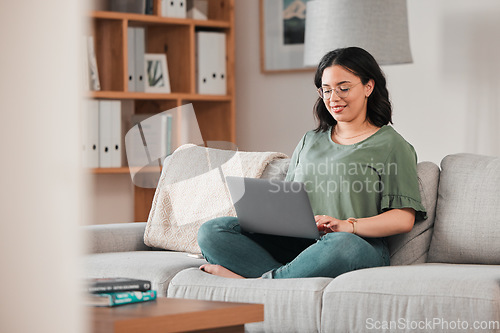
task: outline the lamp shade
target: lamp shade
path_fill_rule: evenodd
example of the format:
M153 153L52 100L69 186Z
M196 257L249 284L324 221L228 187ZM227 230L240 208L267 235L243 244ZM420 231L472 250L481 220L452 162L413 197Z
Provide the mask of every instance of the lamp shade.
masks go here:
M304 55L304 66L316 66L326 53L337 48L355 46L360 47L371 53L380 65L411 63L412 59L409 42L407 11L406 0L309 0L307 4Z

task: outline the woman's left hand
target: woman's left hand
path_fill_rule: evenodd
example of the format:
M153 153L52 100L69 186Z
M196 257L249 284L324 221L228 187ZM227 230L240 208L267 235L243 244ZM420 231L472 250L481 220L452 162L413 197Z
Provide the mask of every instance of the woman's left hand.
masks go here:
M325 215L316 215L315 218L316 224L320 232L330 233L331 232L352 232L353 229L351 224L346 220L341 220Z

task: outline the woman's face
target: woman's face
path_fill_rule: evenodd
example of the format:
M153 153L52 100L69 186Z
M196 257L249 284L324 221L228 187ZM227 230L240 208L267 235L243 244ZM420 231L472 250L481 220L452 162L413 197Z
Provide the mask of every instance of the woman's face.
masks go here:
M322 87L323 91L327 91L333 89L330 93L330 98L324 98L323 100L327 109L332 115L337 122L357 122L361 123L366 120L367 106L367 98L373 90L374 85L374 81L370 80L366 85L363 85L360 78L342 67L338 65L327 67L323 72L322 79ZM343 97L339 97L335 91L336 91ZM347 93L347 97L342 95Z

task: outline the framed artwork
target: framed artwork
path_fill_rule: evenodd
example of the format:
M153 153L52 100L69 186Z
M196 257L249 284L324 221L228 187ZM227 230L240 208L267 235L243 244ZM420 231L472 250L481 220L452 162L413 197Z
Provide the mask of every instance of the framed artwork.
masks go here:
M260 45L261 71L264 73L283 72L302 71L310 71L316 69L313 67L305 67L303 63L305 28L306 3L310 0L260 0Z
M145 88L145 92L162 93L170 93L171 91L166 56L165 54L145 54L145 69L146 77Z

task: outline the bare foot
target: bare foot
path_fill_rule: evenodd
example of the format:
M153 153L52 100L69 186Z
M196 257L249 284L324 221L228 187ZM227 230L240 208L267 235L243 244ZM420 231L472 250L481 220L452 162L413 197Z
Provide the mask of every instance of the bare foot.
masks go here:
M222 266L218 265L209 264L205 264L201 266L200 265L199 269L213 275L229 278L232 278L243 279L245 278L233 272Z

